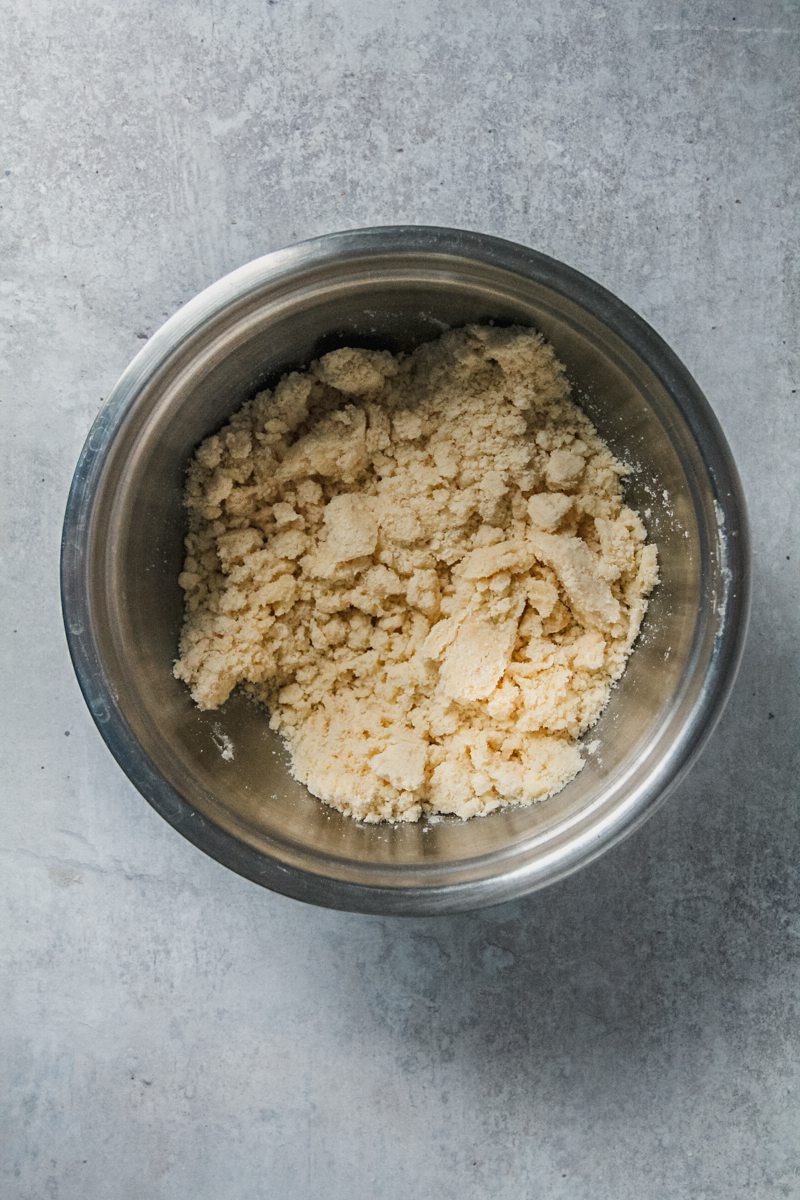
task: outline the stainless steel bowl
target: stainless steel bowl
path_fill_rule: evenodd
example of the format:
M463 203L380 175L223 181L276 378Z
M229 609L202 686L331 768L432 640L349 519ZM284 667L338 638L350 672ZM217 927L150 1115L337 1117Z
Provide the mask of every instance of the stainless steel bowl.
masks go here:
M82 691L103 737L130 779L160 814L193 843L237 872L276 891L318 904L369 912L413 914L461 910L509 899L561 878L599 855L649 816L690 765L720 714L737 667L747 618L749 550L745 507L734 463L712 411L688 372L654 331L614 296L566 266L531 250L483 235L439 228L389 227L328 235L260 258L220 280L181 309L149 340L122 376L88 434L67 504L62 547L62 597L68 641ZM392 827L359 825L320 804L289 776L284 751L260 712L236 696L218 713L200 713L172 674L183 601L177 584L184 530L181 498L184 469L195 446L259 387L336 346L353 343L401 350L436 336L446 327L491 320L536 325L554 344L586 409L615 451L635 466L627 491L659 544L662 579L628 669L591 737L601 745L579 776L551 801L474 820Z

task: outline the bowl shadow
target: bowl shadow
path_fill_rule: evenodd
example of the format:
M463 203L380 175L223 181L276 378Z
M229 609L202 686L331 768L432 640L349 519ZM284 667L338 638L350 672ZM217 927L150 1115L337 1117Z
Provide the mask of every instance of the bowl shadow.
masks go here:
M791 734L797 718L800 642L787 619L778 638L773 614L795 611L778 578L762 579L761 597L756 607L737 685L718 729L698 763L660 812L638 834L574 876L528 898L475 913L416 919L372 918L372 958L381 971L367 979L344 952L340 962L354 977L338 982L362 1008L362 1019L375 1034L395 1040L399 1057L410 1054L471 1063L479 1074L500 1064L511 1079L531 1078L545 1062L548 1072L581 1070L599 1093L612 1074L616 1086L659 1046L662 1053L679 1037L682 1049L711 1054L704 1033L710 1022L730 1025L749 1005L763 1005L773 1024L789 1020L780 971L800 959L800 912L795 867L800 858L800 825L796 819L798 751Z

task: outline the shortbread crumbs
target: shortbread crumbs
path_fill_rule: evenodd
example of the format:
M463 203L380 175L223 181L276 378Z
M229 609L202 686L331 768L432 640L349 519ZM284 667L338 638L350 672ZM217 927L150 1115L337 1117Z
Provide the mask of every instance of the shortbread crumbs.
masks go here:
M358 348L335 350L246 403L222 430L201 443L188 469L185 498L190 523L180 584L185 594L185 619L175 671L202 709L218 709L238 685L264 704L291 753L294 776L322 801L364 822L413 821L434 812L470 817L552 796L577 774L583 763L579 738L597 719L626 663L658 575L657 554L638 515L624 504L621 481L625 471L572 398L563 368L547 341L529 328L472 327L448 333L405 356Z

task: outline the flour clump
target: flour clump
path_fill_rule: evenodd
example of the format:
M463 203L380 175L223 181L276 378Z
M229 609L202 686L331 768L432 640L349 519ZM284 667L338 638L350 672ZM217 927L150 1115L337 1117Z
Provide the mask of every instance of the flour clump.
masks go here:
M657 554L638 515L624 503L621 479L625 472L571 396L565 372L548 343L535 330L475 326L449 333L406 356L355 348L334 351L252 399L199 447L188 469L185 498L189 521L184 568L185 619L175 671L202 709L217 709L239 685L265 705L291 753L294 774L316 797L362 821L415 820L426 814L484 815L506 804L529 803L552 795L577 774L583 761L578 737L595 723L625 665L658 575Z

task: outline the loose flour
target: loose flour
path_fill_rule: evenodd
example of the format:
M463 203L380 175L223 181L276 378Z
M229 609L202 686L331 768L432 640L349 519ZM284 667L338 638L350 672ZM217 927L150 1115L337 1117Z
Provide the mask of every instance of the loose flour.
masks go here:
M239 684L269 708L271 725L288 741L295 776L322 800L363 821L415 820L426 813L485 814L505 804L538 801L561 789L583 766L578 737L596 721L625 665L657 576L657 554L638 515L624 504L620 479L625 472L571 396L563 369L549 345L532 330L473 327L446 334L405 357L360 349L336 350L247 403L220 432L202 442L189 468L186 490L189 523L184 570L185 620L175 671L201 708L216 709Z

